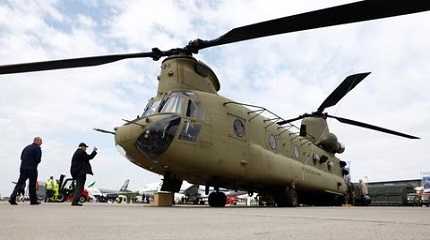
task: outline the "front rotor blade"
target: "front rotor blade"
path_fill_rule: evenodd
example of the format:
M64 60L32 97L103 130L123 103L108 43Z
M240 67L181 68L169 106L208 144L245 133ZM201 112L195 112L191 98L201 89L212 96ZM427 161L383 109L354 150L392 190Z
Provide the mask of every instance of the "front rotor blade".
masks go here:
M37 71L49 70L80 67L95 66L109 63L128 58L152 57L152 58L156 57L155 54L159 52L154 52L139 53L125 54L109 55L88 57L67 59L49 61L37 62L24 63L20 64L6 65L0 66L0 74L5 74L26 72Z
M337 104L340 99L341 99L350 91L357 85L366 77L371 73L369 72L365 73L361 73L348 76L331 94L327 97L319 107L317 111L317 112L321 113L323 112L325 108L333 106Z
M195 48L196 50L219 45L252 39L274 35L311 29L370 20L390 17L408 14L430 10L430 1L422 0L399 1L379 0L367 0L309 12L267 21L240 27L233 29L216 39L208 41L201 40Z
M329 115L325 115L328 117L336 119L341 122L344 123L352 125L370 129L387 133L411 139L420 139L419 137L413 136L395 131L372 125L365 123L340 117Z

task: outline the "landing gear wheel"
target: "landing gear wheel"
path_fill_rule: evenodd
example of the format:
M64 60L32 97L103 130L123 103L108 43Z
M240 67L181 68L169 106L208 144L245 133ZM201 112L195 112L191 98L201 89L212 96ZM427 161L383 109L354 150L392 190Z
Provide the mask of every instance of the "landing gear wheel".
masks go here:
M58 201L61 202L65 202L66 200L66 196L62 194L59 196L59 197Z
M86 200L87 199L83 196L82 195L79 199L80 204L81 203L84 203Z
M346 200L344 196L341 196L337 195L334 197L333 204L335 206L341 206L346 203Z
M209 206L214 207L224 207L226 203L227 197L226 199L226 195L222 192L213 192L209 194L208 199Z

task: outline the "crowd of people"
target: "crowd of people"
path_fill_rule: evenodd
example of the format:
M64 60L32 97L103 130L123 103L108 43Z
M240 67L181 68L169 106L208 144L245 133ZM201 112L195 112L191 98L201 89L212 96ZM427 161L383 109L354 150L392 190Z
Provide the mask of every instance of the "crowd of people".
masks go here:
M19 178L10 196L9 201L10 205L17 205L16 197L25 187L26 181L29 180L29 189L30 205L39 205L40 203L37 197L36 189L38 174L38 166L41 161L42 155L41 146L43 141L41 137L35 137L32 144L29 145L24 148L21 154L21 161ZM71 206L83 206L79 201L86 181L86 174L93 174L90 162L97 154L97 149L95 146L90 154L86 153L88 146L84 143L80 143L77 148L72 157L70 172L76 184L76 185ZM46 194L45 201L59 195L59 187L57 181L51 176L46 183Z

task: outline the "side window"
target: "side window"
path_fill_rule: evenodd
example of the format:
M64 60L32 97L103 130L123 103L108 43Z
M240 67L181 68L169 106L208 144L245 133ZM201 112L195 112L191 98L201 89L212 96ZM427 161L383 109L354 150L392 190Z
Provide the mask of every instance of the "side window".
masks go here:
M185 121L184 124L178 139L192 142L196 142L201 128L201 124L195 123L193 123L189 121Z
M186 115L186 116L190 117L194 115L196 109L192 101L190 100L188 100Z
M202 111L198 104L194 101L190 99L189 99L187 104L186 115L188 117L198 118L202 118Z
M236 140L243 142L247 142L247 134L248 136L247 129L247 120L241 116L242 114L241 109L236 109L232 108L231 111L226 112L229 125L229 131L227 132L227 136Z

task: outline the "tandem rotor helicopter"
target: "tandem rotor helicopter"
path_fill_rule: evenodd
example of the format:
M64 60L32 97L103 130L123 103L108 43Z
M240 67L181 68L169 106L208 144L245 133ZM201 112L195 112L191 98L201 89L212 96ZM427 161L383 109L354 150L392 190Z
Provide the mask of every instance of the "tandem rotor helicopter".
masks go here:
M247 191L271 198L278 207L289 206L294 207L301 203L320 205L338 205L343 204L349 187L344 178L349 175L346 162L339 159L336 155L344 152L345 147L329 129L325 119L332 118L346 124L370 129L411 139L419 139L414 136L353 120L328 114L324 110L335 105L370 73L360 73L349 76L328 96L314 112L304 114L291 119L285 119L263 107L238 102L218 95L220 84L216 75L209 66L193 57L199 51L216 46L280 34L415 13L430 10L430 1L399 1L367 0L285 17L235 28L216 39L210 40L195 39L182 48L175 48L165 51L155 48L148 52L108 55L8 65L0 66L0 74L6 74L102 65L129 58L152 58L155 62L164 57L162 62L157 93L148 103L143 114L132 120L126 120L125 124L111 131L99 129L94 130L115 135L115 143L122 153L133 163L143 168L164 176L161 191L179 192L183 179L191 183L206 186L206 193L210 193L210 186L214 189L209 195L208 201L210 206L223 207L226 203L226 195L218 189L225 188ZM298 133L291 131L292 122L302 120Z

